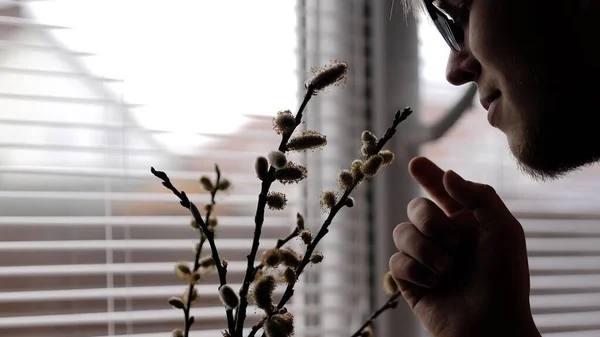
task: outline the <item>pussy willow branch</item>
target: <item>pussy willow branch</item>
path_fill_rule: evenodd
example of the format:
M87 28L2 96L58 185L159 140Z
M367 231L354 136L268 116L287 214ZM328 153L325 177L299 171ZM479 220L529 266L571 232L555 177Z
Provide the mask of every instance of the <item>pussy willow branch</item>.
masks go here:
M320 240L328 233L332 220L342 207L344 207L347 199L358 184L356 183L347 188L338 202L331 208L330 212L313 241L308 246L305 254L300 264L296 269L296 279L297 281L306 266L310 262L310 258ZM408 117L412 112L412 108L408 107L401 111L399 110L396 112L393 120L392 126L387 129L384 135L377 143L374 153L377 153L382 150L386 143L392 138L396 131L398 125ZM283 308L293 295L294 291L295 282L288 284L284 293L277 306L277 310ZM256 333L262 326L262 322L258 322L252 329L252 332Z
M294 238L297 237L299 232L300 232L298 228L296 227L293 232L288 235L285 239L280 239L278 240L275 248L280 248L282 247L288 242ZM252 337L255 336L256 332L262 327L262 321L253 326L248 336L248 337ZM255 267L253 278L254 280L256 276L257 272L263 268L264 268L264 264L261 263Z
M372 324L375 319L381 314L387 310L391 309L396 307L398 303L398 298L402 295L400 290L399 290L391 296L385 304L374 312L358 329L351 337L358 337L365 328Z
M190 284L188 290L188 297L186 305L184 309L183 308L184 314L184 337L188 337L191 326L193 323L190 319L190 312L192 299L192 295L195 285L195 283L190 279ZM206 240L205 235L204 237L201 233L200 237L201 236L197 251L196 250L193 270L192 277L199 268L199 262L198 262L202 248Z
M208 224L209 219L216 203L215 198L216 194L219 189L219 187L221 180L221 172L218 165L215 164L216 180L212 191L211 192L211 207L209 207L205 216L205 224ZM233 336L235 328L235 322L233 314L233 309L226 308L226 313L229 331ZM222 265L220 259L218 263ZM225 270L226 274L226 268L222 268Z
M154 167L151 167L151 173L163 181L162 184L176 195L180 200L180 204L184 207L190 210L196 222L204 233L205 233L206 239L209 243L211 250L212 257L215 262L219 277L220 286L227 284L227 269L222 265L217 248L214 241L214 232L208 229L207 222L204 221L196 205L191 202L184 191L180 191L173 186L168 176L165 172L155 170ZM228 326L234 326L234 324L228 322ZM231 315L231 320L233 323L233 315ZM228 313L228 321L230 316Z
M336 205L332 207L328 216L322 225L316 236L308 246L302 260L296 269L296 280L297 280L305 268L310 262L310 258L320 240L329 232L329 228L335 216L343 206L345 208L345 202L352 191L357 185L353 184L352 186L348 187ZM281 309L289 301L293 295L294 291L295 282L288 284L284 293L280 301L277 306L277 309Z
M347 188L337 204L332 207L328 216L322 225L317 235L314 239L308 246L305 254L300 264L296 269L296 280L300 276L306 266L310 262L310 258L316 247L320 241L328 232L333 219L339 211L339 210L345 206L346 200L359 183L355 183ZM412 113L411 109L407 107L401 112L399 109L395 114L392 126L387 129L383 137L378 140L374 153L377 153L382 150L386 143L392 138L396 131L398 125L408 117ZM293 295L295 283L289 283L276 309L281 309Z
M254 263L259 246L266 204L267 196L271 185L275 180L275 167L270 167L267 176L262 182L261 191L258 197L257 207L255 217L255 228L251 250L247 257L247 266L240 294L240 303L237 312L237 316L235 322L235 329L236 337L242 337L243 327L246 316L246 311L248 304L248 293L250 285L254 278L255 272ZM301 124L302 120L303 112L314 93L313 89L309 87L295 117L295 124L292 130L283 134L278 150L285 153L287 150L287 143L297 126Z

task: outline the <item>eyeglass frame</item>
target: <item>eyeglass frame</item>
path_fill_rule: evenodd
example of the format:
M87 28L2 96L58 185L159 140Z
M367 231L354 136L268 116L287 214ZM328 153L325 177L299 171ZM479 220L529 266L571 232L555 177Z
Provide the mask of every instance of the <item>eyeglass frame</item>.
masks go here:
M435 5L433 4L434 0L423 0L429 15L438 30L452 51L459 53L462 49L462 44L464 40L464 33L461 27L443 11Z

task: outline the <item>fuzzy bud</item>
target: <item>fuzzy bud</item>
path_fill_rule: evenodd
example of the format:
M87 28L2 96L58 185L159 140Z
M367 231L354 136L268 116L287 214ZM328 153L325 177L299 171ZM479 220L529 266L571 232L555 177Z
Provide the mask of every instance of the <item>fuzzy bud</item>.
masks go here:
M383 157L379 155L376 155L372 156L363 164L361 168L361 172L367 177L371 177L375 175L381 166L383 162Z
M299 213L297 213L296 218L296 226L298 230L303 230L305 228L304 217Z
M393 277L390 272L386 272L383 278L383 287L386 294L390 295L394 295L399 289L399 288Z
M208 213L208 212L212 212L213 208L213 205L211 204L207 204L204 206L204 210Z
M280 250L280 251L282 255L282 263L286 266L292 267L295 268L299 265L301 261L301 257L297 252L290 248L284 248Z
M384 150L377 153L383 158L383 162L382 165L384 166L388 165L392 163L395 157L394 153L392 151L388 150Z
M191 304L195 303L198 298L198 293L196 288L194 287L191 294L192 294L191 299ZM189 289L186 289L185 294L184 292L183 299L184 303L187 303L189 295Z
M327 140L326 135L310 130L304 130L300 132L300 135L294 137L289 140L286 146L287 149L291 151L303 151L320 148L327 144Z
M299 233L301 234L299 235L304 244L308 245L312 242L313 236L312 232L308 229L306 229Z
M265 179L267 176L269 167L269 163L267 159L267 158L260 156L262 157L257 157L256 161L255 162L255 172L257 176L261 181Z
M230 331L224 330L222 332L221 330L222 336L223 337L232 337L230 333L228 332Z
M188 280L192 272L190 268L186 262L178 262L175 267L175 272L178 277L184 280Z
M287 134L291 133L294 129L296 125L295 118L290 110L278 111L277 116L273 118L273 128L277 134Z
M287 163L287 159L286 154L280 151L273 151L269 153L268 158L270 165L277 169L280 169L284 167Z
M219 181L218 188L219 190L224 191L225 191L231 188L232 185L230 180L228 179L222 179Z
M313 74L314 75L305 82L305 88L314 94L332 85L338 85L345 82L348 66L346 62L335 60L328 65L318 68L311 69Z
M348 197L345 202L345 206L350 208L354 206L355 200L353 197Z
M266 319L264 323L263 328L267 337L287 337L291 336L294 332L294 321L292 313L286 313L284 314L277 314L273 315Z
M324 258L323 254L319 252L315 252L317 253L312 254L310 258L310 262L314 264L317 264L322 262Z
M262 269L257 271L256 271L254 279L255 282L258 281L264 277L265 275L264 271Z
M190 227L194 229L198 229L200 228L199 224L194 220L196 219L191 219L190 222Z
M279 169L275 172L275 178L283 184L293 183L297 183L302 180L306 178L307 174L307 171L305 167L291 162L288 162L286 166Z
M369 325L360 332L359 337L374 337L374 333L372 327Z
M215 261L212 256L207 256L205 257L200 259L199 262L200 267L207 268L213 267L216 265Z
M210 178L206 176L202 176L199 181L203 188L207 191L212 191L214 188L214 186Z
M371 131L367 130L364 130L361 135L361 139L363 143L376 143L378 139L377 138Z
M232 309L236 308L239 304L239 297L238 295L229 285L225 284L219 288L219 296L221 300L225 307L229 308L227 309Z
M361 155L365 158L367 158L375 154L376 146L376 144L374 143L363 143L363 144L361 147Z
M171 336L172 337L184 337L184 333L182 329L176 329L172 331Z
M217 218L214 216L210 216L207 223L207 226L209 230L214 231L214 228L217 226L218 222Z
M351 187L354 182L354 178L350 170L341 170L338 175L338 181L340 185L341 188L345 190L346 189L350 187Z
M170 305L174 308L177 309L181 309L181 310L185 309L185 304L180 297L171 297L170 299L169 297L168 304Z
M224 259L221 259L221 264L223 267L223 268L227 269L228 265L229 261L228 263L228 260Z
M200 272L196 271L190 277L190 282L194 284L196 284L202 278L202 274Z
M271 311L273 304L273 293L276 287L277 283L275 279L272 275L267 275L258 280L254 287L253 293L255 302L257 306L261 309Z
M276 267L280 264L282 259L282 255L279 248L271 248L273 249L266 250L262 255L262 262L265 266L272 267Z
M290 267L287 267L284 271L282 275L282 277L285 283L290 284L292 284L296 282L297 275L294 269Z
M323 210L327 210L330 209L335 206L335 205L337 201L337 197L335 192L331 190L324 190L326 191L322 191L322 193L320 197L320 205Z
M285 194L278 192L269 192L267 195L267 204L270 210L280 210L284 209L287 203L287 199L285 195Z
M363 161L357 159L352 162L350 170L352 174L355 183L356 182L357 182L362 175L361 169L363 164Z

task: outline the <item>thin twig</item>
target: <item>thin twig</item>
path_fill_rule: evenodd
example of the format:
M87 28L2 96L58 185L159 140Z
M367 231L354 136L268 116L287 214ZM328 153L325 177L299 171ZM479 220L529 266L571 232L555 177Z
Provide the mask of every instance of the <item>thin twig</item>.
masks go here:
M262 328L263 324L263 321L261 320L253 326L252 327L250 332L248 336L249 337L254 337L258 331Z
M399 124L412 114L412 109L409 107L405 107L402 111L398 110L395 114L392 126L387 129L383 137L378 140L374 153L377 153L382 150L384 145L392 138L396 131Z
M184 309L184 319L185 324L184 325L185 329L184 337L188 337L191 326L193 322L190 319L190 314L192 298L192 294L195 286L193 279L200 266L199 261L200 256L202 248L206 240L205 235L204 237L201 232L201 237L195 256L193 271L191 275L190 284L188 290L188 297L186 305Z
M251 250L247 257L247 267L242 286L239 293L240 297L240 304L238 308L235 323L235 327L236 337L242 337L243 327L246 316L246 311L248 304L248 299L247 297L250 285L253 280L256 273L254 267L254 263L259 246L262 228L264 221L265 208L267 203L267 195L271 185L275 180L275 167L270 167L267 177L262 181L261 190L258 199L255 217L255 228ZM301 124L303 112L310 99L314 94L312 88L308 88L302 103L295 117L295 124L292 130L283 134L278 150L285 153L287 149L287 143L296 127Z
M358 337L366 327L368 327L377 317L388 309L392 309L396 307L398 303L398 298L402 296L401 291L398 291L391 296L385 304L374 312L358 329L351 337Z
M217 248L214 241L214 232L208 229L207 222L204 221L196 205L191 202L184 191L180 191L171 183L170 179L166 173L162 171L155 170L154 167L151 167L152 174L162 180L163 186L172 191L180 200L180 204L184 207L190 210L196 222L204 233L206 238L210 245L212 257L215 262L219 277L220 286L227 284L227 269L222 265ZM233 323L233 316L228 313L228 322L231 315L231 320ZM232 322L229 326L235 326Z

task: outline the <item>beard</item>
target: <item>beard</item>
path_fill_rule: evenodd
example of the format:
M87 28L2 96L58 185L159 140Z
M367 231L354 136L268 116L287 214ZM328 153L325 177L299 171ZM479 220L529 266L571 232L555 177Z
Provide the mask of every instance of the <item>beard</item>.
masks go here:
M575 113L571 114L558 112L537 121L527 120L517 134L508 136L511 152L517 163L519 169L522 173L539 182L553 181L563 177L568 174L593 164L600 160L600 144L596 144L598 130L590 119Z

